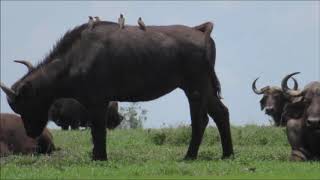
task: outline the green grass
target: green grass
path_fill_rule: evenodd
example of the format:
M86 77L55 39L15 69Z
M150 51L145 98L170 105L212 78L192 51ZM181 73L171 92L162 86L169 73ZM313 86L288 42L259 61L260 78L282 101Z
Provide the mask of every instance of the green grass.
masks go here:
M288 159L290 152L290 148L287 142L285 134L285 129L281 128L249 126L244 127L233 127L232 132L235 155L232 159L221 160L221 148L219 135L216 128L207 128L199 153L198 159L193 161L184 161L182 160L187 149L191 132L190 128L185 127L161 129L133 130L118 130L108 131L108 161L102 162L91 161L90 156L92 146L90 131L68 131L66 132L57 130L53 131L55 145L63 149L49 156L45 155L33 156L12 156L1 158L1 179L14 179L18 178L25 179L51 179L62 178L71 179L116 178L140 177L151 178L169 178L174 179L182 176L187 179L193 179L195 175L206 179L209 178L219 179L223 178L230 179L235 179L239 178L252 179L288 178L303 179L311 178L316 179L320 178L320 162L290 162Z

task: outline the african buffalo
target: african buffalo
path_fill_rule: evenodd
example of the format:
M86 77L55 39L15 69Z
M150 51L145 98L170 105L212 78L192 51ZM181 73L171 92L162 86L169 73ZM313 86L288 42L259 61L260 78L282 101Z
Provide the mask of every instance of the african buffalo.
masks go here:
M88 117L88 113L85 107L79 103L79 102L74 99L70 98L62 98L57 100L53 103L49 109L49 119L53 120L54 122L64 130L68 130L69 126L71 126L71 129L79 129L79 127L90 127L90 121ZM106 128L113 129L117 127L121 122L123 118L118 112L118 103L114 101L110 101L108 105L106 112Z
M292 149L291 160L320 160L320 81L315 81L308 84L305 87L302 91L292 90L288 88L287 83L288 79L294 75L299 73L298 72L287 75L282 81L282 88L285 94L290 97L295 97L295 101L286 105L284 112L283 117L287 119L287 137Z
M208 22L195 27L190 27L181 25L161 26L147 26L145 32L136 26L127 26L123 29L119 29L119 24L112 22L101 21L95 23L94 28L89 28L87 23L68 31L58 42L51 52L46 56L44 60L15 83L10 88L1 83L2 90L6 93L8 102L12 109L22 117L27 134L32 137L36 137L40 135L47 122L48 110L53 101L59 98L73 98L85 106L92 124L91 131L94 145L92 154L94 160L107 160L106 146L105 107L109 101L126 101L130 102L145 101L156 99L172 91L177 88L181 88L185 93L189 101L191 115L192 135L188 150L184 159L195 159L208 121L207 113L212 117L217 125L220 134L223 152L223 157L229 157L233 152L229 120L229 113L227 108L220 99L220 84L214 69L216 52L214 42L210 35L214 25ZM33 113L36 108L38 113Z
M55 148L53 141L53 137L46 127L39 137L35 139L28 137L24 128L22 120L20 117L14 114L1 113L0 116L0 156L5 156L11 154L17 154L22 153L20 154L41 153L51 153Z
M281 88L276 86L266 86L262 88L259 91L256 87L256 83L259 78L257 78L253 81L252 86L252 88L253 92L259 95L263 95L262 99L260 101L260 106L262 111L264 110L267 115L271 116L274 121L274 125L277 126L284 126L286 125L286 121L282 121L281 117L284 109L285 105L291 101L291 99L285 96ZM294 89L296 90L298 89L298 85L297 81L293 78L294 82Z

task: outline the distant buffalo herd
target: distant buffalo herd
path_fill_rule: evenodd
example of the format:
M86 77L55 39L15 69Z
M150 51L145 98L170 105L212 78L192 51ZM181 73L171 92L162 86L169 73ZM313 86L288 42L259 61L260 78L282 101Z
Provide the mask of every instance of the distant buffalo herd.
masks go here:
M184 159L196 159L201 141L210 116L216 124L221 138L223 157L229 157L234 154L231 136L228 108L221 102L221 89L219 80L215 72L216 49L214 40L210 36L214 26L210 21L194 27L180 25L162 26L142 26L133 26L125 25L123 16L121 24L93 19L65 33L46 57L35 67L27 61L15 61L26 65L29 70L26 74L14 83L11 88L1 83L1 89L6 93L8 103L14 112L20 115L8 114L1 114L0 149L1 156L16 153L49 153L55 150L52 136L46 128L48 120L52 120L63 129L79 129L79 127L90 127L93 145L92 160L107 160L106 141L106 129L112 129L119 125L123 118L118 112L118 101L136 102L156 99L178 88L183 90L188 100L191 114L191 122L192 132L189 147ZM252 88L255 93L263 96L260 102L261 109L273 118L276 126L286 126L288 140L292 148L291 160L320 160L320 81L310 82L303 90L299 90L297 81L293 77L296 73L292 73L283 78L281 87L275 87L267 86L261 89L256 88L257 79L252 83ZM286 84L289 79L294 80L295 86L291 90Z

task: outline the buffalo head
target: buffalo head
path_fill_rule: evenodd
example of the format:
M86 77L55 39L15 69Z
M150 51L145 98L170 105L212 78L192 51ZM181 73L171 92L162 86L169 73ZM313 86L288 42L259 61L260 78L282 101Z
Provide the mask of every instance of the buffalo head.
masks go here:
M303 118L304 121L307 127L319 129L317 128L320 128L320 82L316 81L312 82L305 86L305 87L302 91L294 90L288 88L287 83L288 79L292 77L294 75L298 74L300 72L295 72L284 77L282 81L282 88L286 96L295 98L295 100L287 106L286 111L286 115L290 118Z
M287 101L287 99L283 92L281 88L275 86L269 87L271 86L266 86L262 88L259 91L256 87L256 83L259 78L256 78L252 84L252 89L255 93L259 95L263 95L262 99L260 100L260 104L261 110L265 110L265 113L270 116L274 119L276 125L282 125L281 120L281 115L283 111L283 109ZM297 82L294 78L294 89L298 89L298 84Z
M5 92L7 96L7 100L9 105L15 113L20 114L24 124L26 131L27 135L33 138L37 137L40 135L47 123L47 111L43 110L45 108L49 108L43 103L38 101L34 101L35 98L41 96L45 96L38 93L38 89L34 88L30 82L18 82L10 88L1 83L0 88Z
M45 106L43 103L32 100L40 96L46 96L44 95L40 95L39 92L40 89L36 89L35 84L33 84L25 78L21 78L10 88L6 86L2 83L0 85L1 89L5 92L7 96L7 100L9 105L15 113L20 114L22 119L28 136L34 138L40 135L43 129L46 125L47 113L46 111L41 111ZM34 69L33 65L29 62L24 60L16 60L13 62L24 64L28 68L29 72ZM37 122L35 123L29 123L31 122Z

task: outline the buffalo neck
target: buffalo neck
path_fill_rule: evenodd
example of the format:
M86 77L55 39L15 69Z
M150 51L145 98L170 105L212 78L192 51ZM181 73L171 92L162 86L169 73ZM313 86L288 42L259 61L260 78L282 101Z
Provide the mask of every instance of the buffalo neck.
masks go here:
M59 79L63 74L65 71L65 66L63 62L59 60L55 60L45 65L43 65L39 67L27 76L24 80L29 82L33 85L32 86L36 92L37 97L44 105L49 107L55 98L63 97L63 94L59 93L61 88L62 81Z

